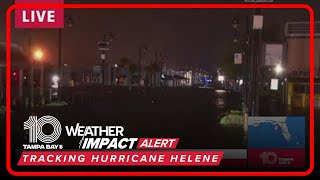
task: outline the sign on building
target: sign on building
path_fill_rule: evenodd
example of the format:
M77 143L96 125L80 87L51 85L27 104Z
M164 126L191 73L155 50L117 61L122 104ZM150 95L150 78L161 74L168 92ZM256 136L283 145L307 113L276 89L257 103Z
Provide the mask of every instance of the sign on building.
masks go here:
M283 44L266 44L265 47L265 65L270 66L276 66L280 64L282 64L283 59L284 49Z
M83 73L82 82L85 84L101 84L102 82L102 78L101 73L93 73L89 72L91 73Z
M234 64L242 64L242 53L234 53Z
M263 16L261 15L254 15L253 20L253 29L258 30L263 28Z
M272 90L278 90L278 86L279 82L278 84L278 79L271 79L270 88Z
M108 46L109 44L109 42L105 41L100 41L102 42L98 42L98 49L101 50L109 50Z

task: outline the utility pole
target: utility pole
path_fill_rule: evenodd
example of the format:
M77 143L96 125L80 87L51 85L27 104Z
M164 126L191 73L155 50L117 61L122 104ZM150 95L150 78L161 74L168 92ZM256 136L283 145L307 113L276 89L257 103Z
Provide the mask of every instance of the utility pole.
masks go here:
M106 52L110 50L109 46L111 43L114 37L112 33L108 32L109 33L104 34L103 39L101 42L98 42L98 48L101 52L101 56L102 64L101 62L102 85L104 86L106 84L105 79L106 79L105 74L105 68ZM107 84L110 85L111 85L111 67L109 62L108 64L108 79L109 79Z
M250 38L249 33L250 35L249 24L249 16L247 16L246 19L246 31L244 37L244 45L243 58L242 71L242 75L243 85L242 83L243 99L244 103L246 106L247 108L248 104L248 86L247 69L247 65L249 57L249 46Z
M30 69L30 76L29 80L30 90L30 109L32 110L34 106L34 91L33 93L34 89L33 87L34 77L34 62L32 49L31 45L32 46L31 32L29 32L28 44L29 50L29 56L31 68Z
M102 61L102 65L100 66L102 66L101 70L102 76L102 84L104 87L105 83L105 65L106 51L108 47L104 48L106 49L102 49L101 59ZM106 42L107 40L106 39L107 37L105 33L104 36L103 40L106 44L108 42ZM107 44L106 45L107 47Z
M62 83L64 79L63 77L62 66L62 34L62 28L59 28L58 31L58 69L59 81L57 90L58 94L58 100L60 97ZM73 26L74 22L71 16L65 16L64 19L64 27L68 27L71 28Z
M139 85L140 88L140 86L141 82L140 84L141 78L141 49L142 49L140 46L139 51L139 57L137 58L139 58L138 62L139 60L138 64L139 68L138 66L138 79L139 83L138 81Z
M258 107L258 103L257 90L256 92L257 86L257 80L258 80L257 76L257 72L259 68L259 64L261 45L261 32L263 21L263 16L261 16L262 12L262 8L256 8L258 9L254 9L253 28L253 34L252 49L251 68L251 84L252 82L251 91L252 96L251 107L251 116L256 116L257 114Z
M59 28L58 31L58 45L59 43L58 50L58 72L60 80L61 83L62 75L62 28ZM61 87L61 84L60 85Z
M154 78L153 76L154 81L154 85L156 88L157 84L157 72L158 70L157 65L157 61L158 53L156 50L155 55L154 59L155 57L154 64Z
M42 64L40 64L41 68L40 81L40 105L44 105L45 104L44 89L44 63L43 61L39 62Z

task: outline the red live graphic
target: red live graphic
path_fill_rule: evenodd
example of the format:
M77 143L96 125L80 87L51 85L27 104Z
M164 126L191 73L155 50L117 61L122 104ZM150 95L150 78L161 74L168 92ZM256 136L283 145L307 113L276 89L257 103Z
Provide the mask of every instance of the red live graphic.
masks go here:
M24 9L18 8L15 11L15 27L18 28L63 28L64 26L64 12L63 8L46 8L48 9L42 8L28 8ZM27 0L29 1L23 0L15 0L16 5L17 4L63 4L65 0Z
M150 166L215 166L219 165L224 153L215 151L187 151L183 150L177 151L178 150L172 151L167 150L165 151L145 151L139 150L141 151L24 151L21 156L18 163L19 166L120 166L134 166L132 165Z

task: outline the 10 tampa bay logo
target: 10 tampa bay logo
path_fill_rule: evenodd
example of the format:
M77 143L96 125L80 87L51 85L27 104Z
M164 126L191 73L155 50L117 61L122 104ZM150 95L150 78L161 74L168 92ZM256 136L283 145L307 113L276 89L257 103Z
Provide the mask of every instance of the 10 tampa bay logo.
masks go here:
M23 144L23 148L26 149L63 149L63 145L59 144L51 144L55 142L59 139L62 130L61 125L58 119L52 116L47 115L39 118L36 116L29 116L28 120L24 122L24 130L27 130L28 134L28 140L29 144ZM49 127L53 128L52 132L50 133L45 133L44 131L44 127L45 125L49 125Z

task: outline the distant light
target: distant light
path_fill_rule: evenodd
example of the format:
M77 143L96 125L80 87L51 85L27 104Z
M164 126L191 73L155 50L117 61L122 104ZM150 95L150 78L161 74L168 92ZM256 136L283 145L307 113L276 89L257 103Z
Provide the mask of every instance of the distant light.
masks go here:
M163 74L161 74L161 78L165 79L165 75Z
M58 75L54 75L53 77L52 75L52 80L54 84L57 84L59 80L59 76Z
M27 79L26 75L25 77L24 75L24 79Z
M15 73L14 71L13 76L16 76L16 72Z
M218 77L218 81L224 81L225 79L225 77L220 75Z
M114 64L114 67L117 68L119 66L116 64Z
M64 64L65 68L67 65L68 64Z
M215 89L216 93L226 93L226 91L221 89L217 89L216 91Z
M278 64L275 68L275 70L276 74L280 74L282 71L283 73L283 69L281 65L282 64Z
M239 81L239 85L242 85L243 83L243 79L240 79Z

